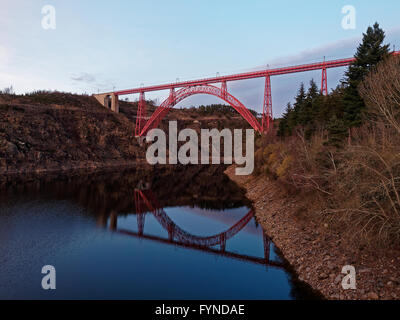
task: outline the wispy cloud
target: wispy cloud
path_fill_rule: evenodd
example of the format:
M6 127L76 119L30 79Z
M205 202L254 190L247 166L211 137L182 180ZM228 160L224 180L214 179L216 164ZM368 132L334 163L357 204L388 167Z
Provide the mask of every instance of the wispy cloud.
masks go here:
M83 72L79 74L75 74L71 75L70 79L74 81L87 83L90 84L96 81L96 77L92 74L84 72Z

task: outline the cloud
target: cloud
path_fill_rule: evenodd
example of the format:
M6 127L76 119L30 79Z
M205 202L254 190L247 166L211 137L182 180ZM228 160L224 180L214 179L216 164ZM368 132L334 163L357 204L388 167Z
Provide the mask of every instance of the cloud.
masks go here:
M354 55L355 50L361 40L361 36L347 39L330 43L305 50L301 51L301 52L294 55L290 55L283 57L279 57L273 60L269 63L269 67L280 67L288 65L306 64L321 61L324 59L331 60L350 57ZM260 68L267 67L267 65L265 65Z
M96 80L95 76L91 74L83 72L83 73L71 75L70 79L74 81L87 83L89 84L95 82Z

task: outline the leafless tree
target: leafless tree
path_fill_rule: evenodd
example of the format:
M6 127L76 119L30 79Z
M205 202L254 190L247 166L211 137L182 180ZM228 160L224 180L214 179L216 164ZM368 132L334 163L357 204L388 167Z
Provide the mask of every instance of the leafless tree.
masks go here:
M368 75L359 88L360 94L364 99L368 107L368 111L379 119L382 119L389 124L400 134L400 56L390 57L378 65L375 71Z

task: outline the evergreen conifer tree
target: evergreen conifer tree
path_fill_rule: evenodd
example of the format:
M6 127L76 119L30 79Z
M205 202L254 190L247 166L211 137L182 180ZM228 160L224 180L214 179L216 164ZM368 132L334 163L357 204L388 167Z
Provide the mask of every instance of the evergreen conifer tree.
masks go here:
M375 23L373 27L369 27L367 31L363 36L362 42L359 46L355 55L355 61L350 65L348 70L345 75L344 83L346 87L343 98L344 110L344 120L347 127L350 128L355 126L359 126L362 122L362 114L365 108L364 102L358 93L358 87L361 82L374 66L388 55L389 51L389 45L384 45L385 34L383 30L380 28L378 23Z
M338 119L334 114L330 120L327 125L328 136L328 140L325 145L334 146L338 148L339 148L343 145L343 141L348 137L348 130L343 119Z
M287 105L286 109L279 124L278 133L277 131L278 136L283 137L284 137L291 134L291 127L290 129L288 120L290 116L292 111L292 107L290 101Z

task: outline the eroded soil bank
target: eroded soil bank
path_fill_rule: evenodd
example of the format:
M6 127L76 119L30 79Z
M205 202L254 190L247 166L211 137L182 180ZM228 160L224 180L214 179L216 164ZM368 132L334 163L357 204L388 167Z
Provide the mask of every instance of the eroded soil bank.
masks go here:
M236 176L232 165L225 172L230 178L246 190L246 196L253 202L257 219L301 279L328 299L387 300L400 299L400 252L394 249L380 250L371 250L351 245L342 239L340 234L327 228L323 223L318 223L298 216L298 209L307 205L300 196L289 196L283 192L277 183L264 176ZM356 290L343 290L342 285L342 279L345 275L341 273L342 267L347 265L355 266L356 272Z
M40 175L65 172L73 170L86 170L90 172L106 168L133 167L139 164L146 164L146 149L135 136L135 130L137 110L137 104L124 101L120 101L120 113L114 113L100 105L95 98L90 96L56 92L38 92L21 96L0 94L0 180L4 176L17 176L23 174L35 174ZM167 120L179 120L178 129L191 128L199 132L201 128L227 128L246 127L246 122L238 114L218 112L210 115L204 114L196 109L190 110L173 109L165 116ZM148 102L147 109L150 115L154 111L155 107ZM159 126L168 133L168 121Z

